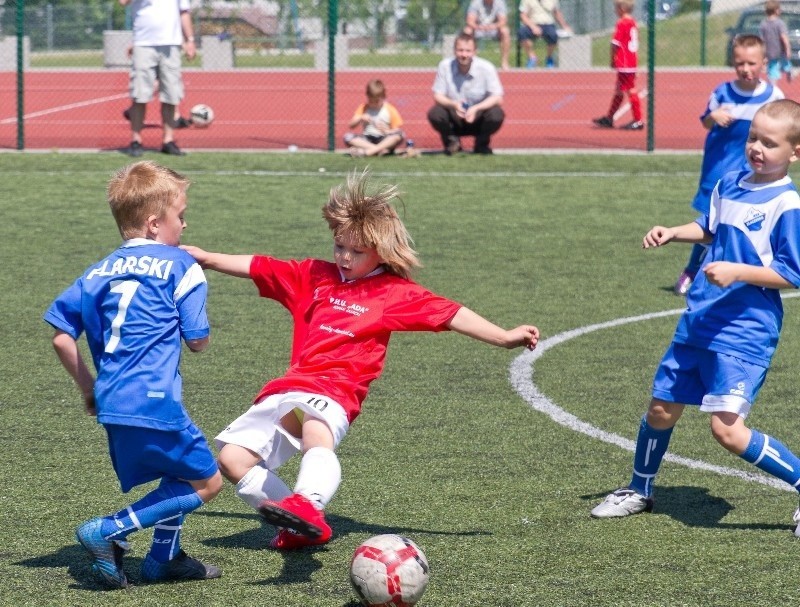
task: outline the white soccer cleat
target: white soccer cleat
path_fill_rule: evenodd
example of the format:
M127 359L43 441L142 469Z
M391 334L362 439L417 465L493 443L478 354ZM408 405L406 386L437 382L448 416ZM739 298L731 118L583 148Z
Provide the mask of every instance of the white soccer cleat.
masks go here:
M793 520L797 525L796 530L795 528L794 534L796 537L800 537L800 507L798 507L795 512L793 516Z
M651 512L653 508L653 499L644 496L629 488L620 488L609 494L604 501L595 507L591 512L591 516L595 518L608 518L623 517L644 512Z

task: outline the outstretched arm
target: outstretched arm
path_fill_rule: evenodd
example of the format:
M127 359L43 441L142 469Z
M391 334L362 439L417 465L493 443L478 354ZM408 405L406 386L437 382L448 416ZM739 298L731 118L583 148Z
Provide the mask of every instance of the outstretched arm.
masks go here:
M53 338L53 346L61 363L77 384L83 395L86 412L90 415L96 415L93 390L94 384L94 378L85 363L78 348L77 342L68 334L57 329Z
M711 242L711 234L705 232L701 226L695 222L684 225L673 227L656 226L650 229L643 239L642 246L644 249L661 246L673 241L680 242L707 244Z
M209 269L233 276L245 278L250 278L250 267L253 255L231 255L219 253L208 252L198 247L189 245L181 245L180 248L191 254L203 269Z
M449 329L477 340L493 345L509 349L524 346L531 350L535 348L539 338L539 329L532 325L522 325L510 330L506 330L492 323L478 314L465 307L461 307L447 325Z

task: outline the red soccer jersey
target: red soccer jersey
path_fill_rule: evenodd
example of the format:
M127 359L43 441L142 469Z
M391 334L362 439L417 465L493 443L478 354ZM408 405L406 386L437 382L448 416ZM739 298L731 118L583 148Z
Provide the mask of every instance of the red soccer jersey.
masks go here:
M620 72L636 72L638 61L639 36L636 22L631 16L626 16L618 20L613 38L611 42L615 48L613 63L613 67Z
M261 296L276 300L289 310L295 323L290 366L284 376L268 382L255 398L256 402L269 395L291 391L306 391L330 396L343 406L351 423L358 415L371 383L382 371L390 335L394 331L442 331L460 308L460 304L434 294L413 282L387 272L344 283L335 263L320 260L286 261L264 256L254 256L249 270Z

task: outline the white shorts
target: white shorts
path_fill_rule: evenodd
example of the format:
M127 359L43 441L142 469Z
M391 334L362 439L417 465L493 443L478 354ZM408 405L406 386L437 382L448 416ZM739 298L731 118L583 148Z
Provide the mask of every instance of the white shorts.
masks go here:
M156 79L159 83L159 98L161 102L170 105L178 105L184 95L184 90L181 73L181 46L134 46L133 50L129 89L132 100L138 103L147 103L152 99L155 89Z
M475 29L473 35L476 40L484 39L491 40L495 40L499 39L499 30L495 29L491 30L479 30Z
M309 416L318 419L326 424L332 433L335 450L344 437L349 428L346 412L339 403L326 396L303 392L292 392L281 394L271 395L251 407L214 438L218 450L226 444L235 444L257 453L264 461L267 468L274 471L302 449L301 440L294 436L282 426L281 419L294 410L299 412L300 417Z

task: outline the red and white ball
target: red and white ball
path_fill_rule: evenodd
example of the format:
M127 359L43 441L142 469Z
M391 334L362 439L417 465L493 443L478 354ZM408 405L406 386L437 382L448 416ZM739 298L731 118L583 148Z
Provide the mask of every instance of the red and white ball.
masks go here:
M410 607L416 604L425 591L429 578L429 567L426 557L420 548L410 539L394 534L385 534L372 537L360 545L356 550L351 561L350 570L351 583L362 605L369 607Z
M190 117L194 126L204 128L210 126L214 119L214 112L212 108L205 104L197 104L192 107L190 111Z

